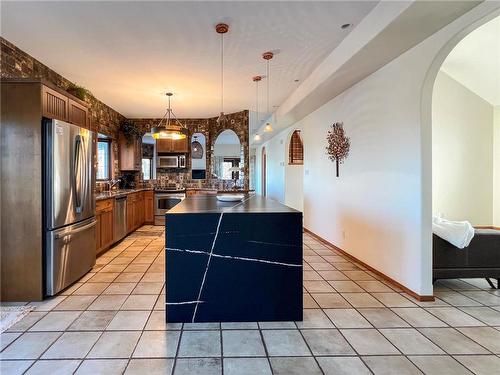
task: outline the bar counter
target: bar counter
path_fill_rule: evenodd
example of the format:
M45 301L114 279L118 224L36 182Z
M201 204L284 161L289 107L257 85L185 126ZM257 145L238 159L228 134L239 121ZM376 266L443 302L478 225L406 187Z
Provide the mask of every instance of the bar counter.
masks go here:
M302 321L302 213L260 195L246 194L241 202L221 202L214 196L189 197L166 213L166 322L233 322L256 321Z

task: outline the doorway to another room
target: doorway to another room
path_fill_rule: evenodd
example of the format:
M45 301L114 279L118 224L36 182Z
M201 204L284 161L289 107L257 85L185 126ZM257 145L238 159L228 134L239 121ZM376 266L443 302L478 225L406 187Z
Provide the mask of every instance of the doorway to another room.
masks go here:
M500 57L500 16L476 29L462 39L447 56L440 68L434 83L432 98L432 204L433 226L433 280L479 278L473 282L481 288L495 287L500 277L500 258L497 253L500 243ZM440 286L448 286L458 280L438 282Z
M267 186L266 175L266 150L264 146L262 149L262 154L261 161L262 165L261 172L261 184L262 184L261 188L262 196L266 196L266 184Z

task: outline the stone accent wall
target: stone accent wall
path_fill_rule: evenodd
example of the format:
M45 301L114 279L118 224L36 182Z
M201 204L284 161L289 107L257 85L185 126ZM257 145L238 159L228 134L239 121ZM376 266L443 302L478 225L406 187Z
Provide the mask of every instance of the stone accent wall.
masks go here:
M0 67L0 78L38 78L46 80L50 82L63 90L67 90L73 83L23 51L5 39L0 36L0 46L1 54ZM89 106L92 129L100 133L105 134L117 141L120 123L125 117L93 96L88 96L85 101ZM117 142L113 142L113 146L114 176L120 175L118 163L118 147Z
M232 129L238 136L243 149L245 170L243 171L244 177L244 187L248 189L249 181L249 117L248 109L240 112L227 114L227 121L222 124L217 124L216 117L205 119L181 119L181 122L187 126L189 141L194 133L203 133L206 139L207 165L207 177L211 175L213 146L217 137L223 130ZM74 83L43 64L5 39L0 36L0 48L1 52L0 71L0 78L38 78L46 80L66 91ZM89 106L92 130L109 136L116 141L112 143L112 154L114 177L121 176L118 163L119 158L118 137L121 121L126 120L124 116L93 96L88 96L85 100ZM164 183L176 183L188 187L205 187L216 188L225 187L225 182L208 178L204 180L191 180L191 161L188 156L188 167L185 172L160 172L157 179ZM140 119L131 119L144 133L148 131L159 122L160 118L144 118ZM138 172L135 179L139 180Z
M220 133L225 130L233 130L237 135L243 149L244 161L244 187L248 190L249 182L249 113L247 109L242 111L226 115L226 121L218 125L216 117L205 119L179 119L180 122L187 127L188 133L188 139L191 140L193 134L198 133L202 133L205 137L206 141L207 177L211 175L213 160L212 156L214 143ZM189 187L205 187L216 188L225 183L216 179L207 178L207 180L191 180L191 160L188 156L187 167L187 171L181 172L157 171L157 180L162 180L163 184L175 183L181 185ZM145 133L160 122L161 118L138 118L130 120Z

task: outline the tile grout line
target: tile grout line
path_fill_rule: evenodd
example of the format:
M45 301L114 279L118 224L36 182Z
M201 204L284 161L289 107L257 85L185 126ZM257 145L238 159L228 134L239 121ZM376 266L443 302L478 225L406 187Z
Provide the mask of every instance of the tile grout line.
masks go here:
M457 311L461 311L475 319L480 320L460 309L468 306L455 306L451 304L444 302L446 304L443 306L435 306L429 307L424 304L420 305L416 304L412 307L401 307L407 309L420 309L430 314L436 318L436 319L441 321L441 319L433 314L431 310L434 308L444 307L457 309ZM19 333L19 335L13 342L26 333L31 332L48 332L46 331L29 331L30 327L32 327L41 319L49 313L55 311L80 311L79 317L75 318L74 322L79 319L83 312L88 311L95 311L93 310L88 310L88 306L82 310L54 310L58 305L64 302L63 300L46 312L44 311L38 311L43 314L41 318L37 320L25 330L20 332L11 332L14 333ZM150 309L146 309L149 313L148 318L143 328L139 330L132 330L136 332L140 330L140 336L136 344L136 348L140 339L144 333L147 323L154 312L160 312L163 310L155 310L158 300L162 298L163 294L161 289L158 294L154 293L154 295L157 295L156 301ZM464 364L463 364L456 359L455 356L492 356L491 352L486 348L486 354L459 354L451 355L439 346L439 345L435 345L445 352L447 357L452 357L456 363L465 368L469 368ZM156 262L157 260L161 258L161 249L157 254L154 260L148 262L149 266L147 268L143 273L141 278L134 288L140 283ZM362 363L364 363L369 372L373 372L366 364L363 359L363 357L378 357L382 355L372 355L362 356L357 353L355 349L354 350L357 355L349 356L348 357L358 358ZM257 326L260 333L260 336L266 351L266 356L270 365L270 358L268 354L266 345L262 335L262 329L257 322ZM307 346L309 346L303 335L303 331L318 329L314 327L306 328L301 329L297 327L296 329L298 329ZM70 324L55 340L45 351L49 350L59 339L67 330L72 324L71 322ZM312 358L313 356L317 363L316 358L325 357L342 357L339 355L314 355L311 351ZM408 355L400 354L396 357L403 357L418 368L418 366L411 361L410 356L413 356L413 354ZM386 308L391 311L395 308L399 308L396 306L391 307L382 301L378 301L383 305L379 308ZM138 253L134 259L140 256L151 243L154 240L150 240L147 245L144 245L143 249ZM384 328L378 328L374 327L373 329L377 331L387 340L399 351L399 349L379 331ZM180 346L181 340L181 336L184 328L182 325L179 335L179 341L177 345L177 352ZM491 306L485 305L478 301L479 307L483 307L491 309L493 311L497 311L499 310L492 309ZM328 282L322 275L317 272L321 270L317 270L311 267L313 271L319 275L323 281ZM318 305L319 306L312 309L316 310L321 311L325 314L325 308ZM405 327L414 329L420 333L419 329L427 328L425 327L415 327L409 324L410 327ZM406 298L403 293L402 293L397 290L393 290L394 294L400 295L402 298ZM496 329L495 325L491 325L483 322L486 326L480 326L478 327L486 327ZM366 291L366 293L378 300L375 296L376 292L372 292ZM114 256L107 264L113 261L112 260L117 258L117 257L126 250L122 250L119 254ZM165 332L170 330L166 329L153 329L147 331L161 331ZM427 357L436 356L441 356L441 354L431 354L429 355L418 355L421 356ZM130 362L132 357L135 350L135 348L130 355L127 363L127 367ZM461 326L451 326L453 329L463 335L457 328L463 327ZM311 293L306 289L303 293L308 295L314 300ZM79 368L86 359L74 358L81 361L77 368ZM477 342L473 339L469 337L464 335L473 342L482 347L482 345ZM338 292L336 289L332 287L335 293L342 297L342 292ZM363 307L353 308L354 310L359 312L364 309ZM128 311L130 310L121 310L123 304L121 304L118 310L110 310L113 311ZM224 359L222 348L221 353L222 367L223 365L223 357ZM222 333L223 329L219 323L220 336ZM405 318L399 316L400 319L408 324ZM347 276L349 280L357 284L356 280L354 280ZM126 299L132 295L132 290L130 293L126 294L127 298ZM334 328L331 330L335 329L340 332L340 330L333 324ZM96 330L96 332L101 332L101 336L106 330L102 331ZM332 294L330 293L321 293L311 292L317 294ZM397 327L393 329L406 329L403 327ZM221 337L221 346L223 346L223 340L222 335ZM443 328L450 328L447 323L443 323L447 326ZM36 359L30 367L37 363ZM143 310L137 310L135 309L130 311L145 311ZM128 246L131 246L136 242L134 241ZM325 259L325 263L332 264L329 262ZM496 358L499 358L498 355L492 355ZM374 277L374 279L381 282L382 281ZM240 357L243 358L254 358L253 357ZM66 298L74 294L69 295L64 297ZM325 316L331 321L328 315ZM476 329L478 326L471 326ZM81 332L79 331L68 331L71 332ZM208 358L206 357L195 357L198 358ZM479 289L477 291L483 291L485 290ZM74 295L77 296L86 296L84 295ZM85 332L94 332L92 331L82 331ZM101 269L95 273L101 272ZM494 296L496 294L488 293ZM5 361L14 361L14 359L10 360ZM102 291L98 296L102 295ZM429 328L436 328L434 327L427 327ZM11 345L9 344L5 349ZM45 352L40 355L43 356ZM272 366L271 367L271 371L273 371ZM279 330L277 329L270 329L273 330ZM346 339L347 343L350 342ZM65 360L63 359L56 359L59 360ZM322 256L319 253L318 256ZM121 275L124 272L120 272ZM175 329L174 332L178 332ZM306 264L308 262L303 262ZM337 270L340 272L342 270ZM93 349L91 348L89 352ZM174 359L175 364L176 359ZM465 281L461 281L465 283ZM452 290L454 289L448 288ZM328 330L331 328L327 328ZM96 342L99 340L98 338ZM113 283L114 281L110 282ZM173 372L173 366L172 369Z

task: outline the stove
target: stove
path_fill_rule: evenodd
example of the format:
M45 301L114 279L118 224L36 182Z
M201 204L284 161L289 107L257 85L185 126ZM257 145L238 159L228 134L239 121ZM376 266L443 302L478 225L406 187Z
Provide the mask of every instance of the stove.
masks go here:
M180 189L166 188L154 188L155 206L155 216L154 225L158 225L165 226L165 214L176 205L182 201L186 197L186 192L185 188Z
M156 193L167 193L180 194L184 193L185 195L186 189L184 188L178 188L180 189L174 188L155 188L154 191Z

